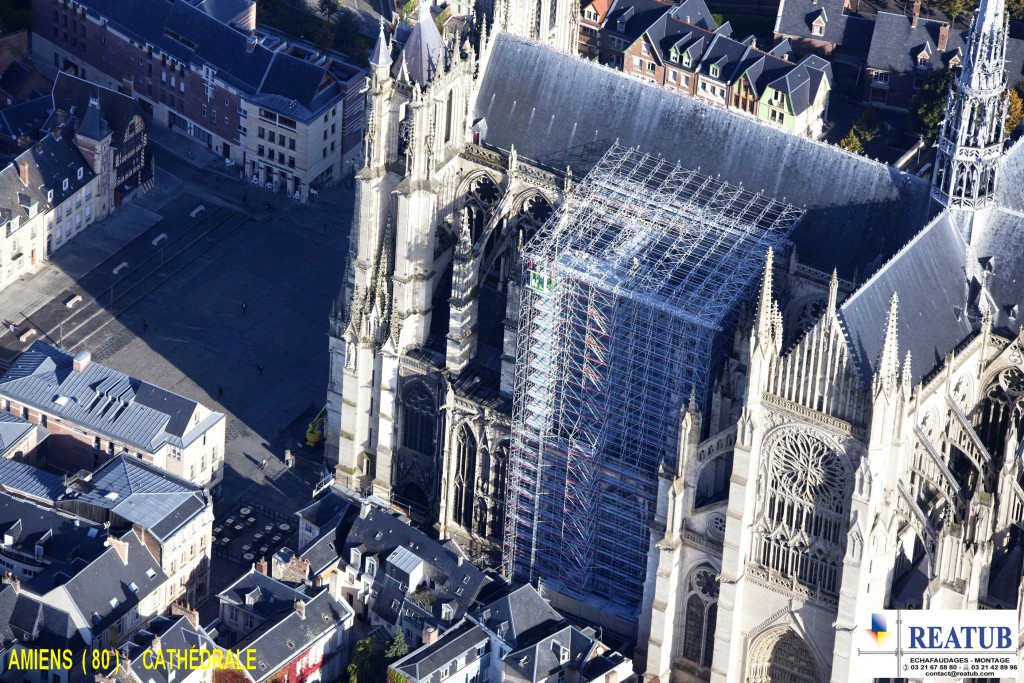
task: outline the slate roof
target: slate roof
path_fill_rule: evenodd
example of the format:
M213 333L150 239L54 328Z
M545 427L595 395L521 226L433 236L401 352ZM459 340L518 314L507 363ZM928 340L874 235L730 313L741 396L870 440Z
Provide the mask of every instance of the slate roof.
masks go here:
M790 134L778 128L627 75L502 33L498 35L474 105L474 119L486 118L487 130L484 143L507 151L514 143L520 157L539 160L558 157L567 149L593 143L610 147L617 137L621 144L665 157L709 175L720 174L731 182L808 209L791 236L802 261L828 272L836 268L842 278L864 280L926 223L931 210L928 181L832 146ZM575 177L583 176L590 167L583 163L573 167ZM751 154L757 149L772 150L772 154Z
M48 95L43 95L0 110L0 134L6 135L12 139L16 139L21 135L35 136L50 115L52 98Z
M831 87L832 77L831 64L817 55L808 55L800 63L780 76L768 85L772 88L788 94L792 104L794 114L798 115L804 112L816 101L823 86L827 85Z
M11 535L14 549L31 556L37 544L42 545L45 559L50 563L25 583L41 594L50 590L60 582L69 579L106 551L104 545L108 533L102 526L80 520L47 507L17 498L7 493L0 493L0 535Z
M208 503L207 492L202 488L138 458L120 455L105 463L87 479L77 479L72 485L74 492L58 503L58 507L66 507L70 511L79 509L76 503L84 503L107 510L113 514L100 521L112 521L116 527L119 519L142 526L161 542L165 541L178 530L206 510Z
M34 424L10 413L0 412L0 462L0 481L0 485L4 484L3 475L3 462L11 462L5 459L8 455L13 456L13 448L31 431L35 428Z
M310 505L295 513L301 520L305 520L316 527L320 527L338 516L338 514L348 508L351 504L348 500L336 495L327 495L317 500Z
M567 664L573 668L581 668L585 658L594 647L594 640L575 627L565 624L561 629L524 647L509 653L503 658L507 669L511 669L531 683L548 681L549 677L557 675L557 671L567 663L561 663L555 644L568 649L568 657Z
M0 647L6 648L15 642L19 642L29 647L43 649L77 649L85 644L80 636L73 621L68 613L50 605L25 592L16 590L12 585L4 585L0 590Z
M900 361L909 350L912 362L912 385L916 383L944 361L945 355L970 335L974 326L968 315L968 297L966 267L967 245L947 213L942 213L843 304L839 312L853 354L858 363L865 386L870 386L877 368L885 334L885 323L891 294L898 292L898 339Z
M39 214L61 204L93 179L95 175L87 162L68 135L62 135L59 139L48 134L17 156L12 162L0 170L0 225L16 216L20 217L22 226L29 218L28 204L35 203ZM23 184L20 177L19 165L22 160L28 164L28 185ZM48 200L48 193L51 189L53 193L52 201ZM69 182L67 190L62 187L65 179ZM82 169L82 179L78 178L78 169Z
M38 340L26 352L17 358L5 375L0 378L0 394L62 418L139 450L153 452L168 444L179 448L184 447L225 416L213 411L196 425L192 417L200 407L195 401L129 376L92 361L80 372L73 370L73 355Z
M498 636L514 650L527 646L546 636L559 630L566 624L564 619L531 585L524 585L510 592L506 595L472 612L470 618Z
M875 26L867 61L868 68L890 72L911 73L918 69L917 55L923 50L928 50L928 70L942 69L947 67L954 56L964 57L966 30L949 30L947 45L944 50L938 50L939 29L943 22L920 18L916 28L911 26L911 17L880 11L875 20Z
M671 9L669 13L673 18L700 28L708 29L714 31L717 27L716 22L713 15L704 0L685 0L681 4Z
M469 621L464 620L444 634L442 638L429 645L419 648L394 664L393 668L415 681L431 680L433 674L450 662L469 652L475 652L476 648L486 645L489 641L489 636L483 628Z
M159 637L161 649L166 651L207 650L218 649L213 640L201 626L193 626L185 616L177 617L157 616L148 623L145 628L138 632L127 645L131 670L135 675L134 680L150 683L173 683L175 675L168 677L169 669L164 667L145 666L143 653L152 650L154 637ZM127 677L120 680L132 680Z
M419 0L418 19L392 68L392 75L406 74L411 81L424 87L446 64L448 59L448 51L430 12L431 0Z
M442 625L460 620L490 580L484 573L444 545L411 526L389 511L370 504L366 516L361 516L360 506L351 503L339 514L337 523L324 528L320 536L298 552L299 556L310 562L312 571L317 572L336 562L342 566L349 566L352 548L360 548L362 564L370 555L378 558L378 570L374 578L374 589L379 593L373 609L380 618L392 624L397 622L400 611L416 607L408 598L418 587L404 585L402 570L395 572L389 561L397 549L403 550L397 555L402 566L409 566L411 555L423 561L423 579L435 581L435 598L426 621ZM442 606L445 602L454 609L447 621L442 618ZM329 496L342 497L332 491Z
M870 19L844 14L844 0L783 0L775 25L774 34L841 45L850 50L866 52L870 46L874 23ZM815 19L823 15L826 20L824 34L820 36L812 34L812 25Z
M283 112L298 120L309 121L340 100L344 93L328 70L292 55L276 52L259 43L251 51L247 49L247 35L240 30L222 22L221 11L208 12L187 3L168 0L150 0L142 10L134 0L86 0L83 4L90 15L105 18L111 27L141 43L150 45L182 63L200 67L208 66L216 71L216 77L247 96L262 96L264 106L272 106L274 95L281 99L276 102L296 102L297 106Z
M55 503L58 498L64 494L65 487L63 477L32 466L27 464L4 458L0 458L0 489L17 496L30 498L51 504ZM0 413L0 422L2 420L6 413Z
M267 619L281 612L292 609L296 600L308 600L308 594L252 569L218 594L218 599L229 604L236 605Z
M118 148L133 117L143 113L135 99L64 72L60 72L54 84L52 95L52 110L62 110L79 121L77 132L98 139L97 133L102 135L104 131L89 129L94 125L99 129L99 121L86 122L91 97L99 100L99 117L113 135L111 143L114 148ZM51 119L45 128L49 129L55 122Z
M607 13L603 27L606 30L635 39L645 32L656 20L672 9L672 5L662 0L615 0Z
M355 615L350 606L331 595L327 587L323 587L320 592L311 597L304 597L305 607L304 617L300 617L292 602L291 610L265 622L253 632L234 645L239 650L250 648L255 649L257 669L246 673L255 681L265 680L307 649L323 636L334 633Z
M1024 319L1024 251L1021 247L1021 236L1024 232L1024 215L1000 208L991 210L984 221L973 233L971 246L967 265L968 271L987 278L986 286L995 306L993 313L993 328L1013 338L1020 333Z

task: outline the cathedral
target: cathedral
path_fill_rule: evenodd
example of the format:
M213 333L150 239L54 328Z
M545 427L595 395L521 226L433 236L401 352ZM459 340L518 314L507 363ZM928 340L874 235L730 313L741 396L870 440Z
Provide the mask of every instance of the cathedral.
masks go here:
M326 442L337 483L359 495L380 497L418 523L471 549L472 559L538 585L555 607L636 643L635 662L648 681L807 682L875 680L856 656L856 634L882 609L1023 609L1024 523L1024 312L1024 145L1007 143L1005 54L1007 23L1003 0L982 0L940 132L933 181L664 89L575 57L579 4L565 0L501 0L467 16L461 30L442 36L423 0L418 20L402 44L382 28L369 62L364 165L358 174L347 278L331 317ZM681 245L670 239L699 232L700 240ZM652 427L627 443L637 423ZM615 468L629 459L628 481Z

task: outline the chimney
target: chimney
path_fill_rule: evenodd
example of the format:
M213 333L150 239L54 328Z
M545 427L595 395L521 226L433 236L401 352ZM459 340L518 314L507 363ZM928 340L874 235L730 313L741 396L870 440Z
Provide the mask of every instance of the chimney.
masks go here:
M939 30L937 48L940 52L946 50L949 36L949 31L950 27L949 24L944 22L940 25Z
M422 633L422 641L424 646L426 646L436 642L439 636L438 629L433 626L427 626Z
M256 35L254 31L250 31L246 38L246 49L247 53L252 53L257 45L257 39Z
M916 28L918 24L918 20L920 15L921 5L921 0L913 0L912 8L911 25L912 27Z
M198 612L186 604L180 602L176 602L171 605L171 609L170 611L172 616L185 616L193 628L199 628L199 617Z
M295 611L298 616L300 620L305 620L306 616L305 611L306 605L305 601L300 599L295 601L294 607Z
M111 535L108 539L109 546L115 549L123 564L127 565L128 561L128 543Z
M57 126L61 126L65 122L67 113L64 109L58 108L55 113Z
M265 557L261 556L260 560L255 564L255 570L260 573L264 575L268 575L268 564Z
M15 594L20 593L20 580L16 577L10 572L5 572L2 578L2 583L5 584L10 585L14 588Z
M363 500L361 504L359 516L360 518L364 519L368 516L371 509L371 505L369 501Z
M161 640L159 635L154 635L151 646L151 651L155 653L161 651Z
M88 351L82 351L75 356L73 362L73 370L76 372L81 372L91 363L91 353Z
M59 124L54 126L51 132L52 137L56 140L61 140L62 130L63 124Z
M21 181L23 185L28 186L29 182L29 163L25 160L21 160L19 163L19 173Z

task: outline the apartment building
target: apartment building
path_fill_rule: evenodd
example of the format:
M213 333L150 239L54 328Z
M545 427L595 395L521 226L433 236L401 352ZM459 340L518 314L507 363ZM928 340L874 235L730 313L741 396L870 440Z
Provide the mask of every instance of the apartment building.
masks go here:
M201 486L216 490L222 481L225 444L225 416L195 401L91 361L89 351L73 355L38 340L17 359L0 379L0 408L44 427L49 433L45 455L46 465L73 473L83 469L93 469L122 454L143 459L157 467Z
M358 152L362 117L362 70L307 48L255 32L254 5L246 0L225 3L224 11L215 3L188 3L169 0L144 0L126 11L121 0L45 0L33 4L33 50L42 59L79 76L131 95L155 121L188 136L193 142L217 151L254 181L305 200L311 189L339 178L346 171L345 162ZM285 148L258 141L261 126L266 136L273 125L285 130Z

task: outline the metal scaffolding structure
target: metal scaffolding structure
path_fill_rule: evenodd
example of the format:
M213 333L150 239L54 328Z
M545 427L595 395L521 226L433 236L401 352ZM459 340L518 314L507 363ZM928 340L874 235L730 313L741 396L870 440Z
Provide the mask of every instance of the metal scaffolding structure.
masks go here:
M616 144L609 150L527 246L522 261L527 267L520 312L504 554L507 573L517 579L543 582L563 594L633 618L641 602L650 524L656 506L658 466L676 462L680 409L692 390L703 402L716 343L724 321L759 274L767 249L784 247L803 210Z

